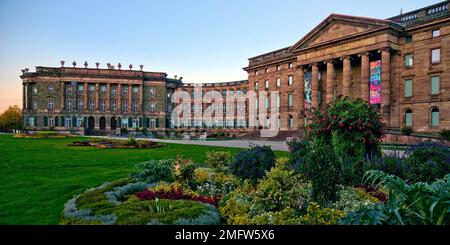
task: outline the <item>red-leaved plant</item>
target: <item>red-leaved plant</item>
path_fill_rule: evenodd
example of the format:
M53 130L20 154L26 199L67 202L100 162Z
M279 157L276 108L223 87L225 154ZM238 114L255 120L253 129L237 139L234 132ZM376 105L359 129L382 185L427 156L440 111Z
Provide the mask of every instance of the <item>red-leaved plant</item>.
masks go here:
M182 187L177 187L171 186L169 190L162 189L156 190L146 190L141 192L137 192L135 195L141 200L153 200L157 198L159 199L182 200L190 200L197 201L213 205L217 207L220 197L203 196L188 194L184 193Z

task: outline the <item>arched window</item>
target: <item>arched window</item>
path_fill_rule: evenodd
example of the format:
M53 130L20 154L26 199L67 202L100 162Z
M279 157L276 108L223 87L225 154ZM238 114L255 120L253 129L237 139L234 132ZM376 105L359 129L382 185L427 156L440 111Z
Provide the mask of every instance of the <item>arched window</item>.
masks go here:
M432 108L431 111L431 126L433 127L437 127L439 126L440 118L440 112L438 108Z
M413 113L411 109L407 109L405 112L404 123L405 121L405 126L410 127L412 127L413 123Z

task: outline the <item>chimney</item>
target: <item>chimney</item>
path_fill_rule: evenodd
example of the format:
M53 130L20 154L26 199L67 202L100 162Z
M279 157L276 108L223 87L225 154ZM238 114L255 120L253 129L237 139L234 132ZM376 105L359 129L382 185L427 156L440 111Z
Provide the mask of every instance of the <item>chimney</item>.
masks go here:
M84 63L85 68L89 67L88 66L88 62L86 60Z
M130 71L131 69L132 71L133 66L131 63L129 66Z
M98 69L100 64L99 62L94 63L96 64L96 68Z
M74 60L72 64L74 68L75 68L77 64Z
M143 66L141 63L140 68L142 72L144 65Z
M107 68L110 69L111 65L110 63L107 63Z
M177 79L177 75L174 75L174 78Z
M61 62L60 60L61 66L62 67L64 67L65 61L63 59Z
M117 66L120 71L122 66L121 64L121 62L120 64L119 62Z

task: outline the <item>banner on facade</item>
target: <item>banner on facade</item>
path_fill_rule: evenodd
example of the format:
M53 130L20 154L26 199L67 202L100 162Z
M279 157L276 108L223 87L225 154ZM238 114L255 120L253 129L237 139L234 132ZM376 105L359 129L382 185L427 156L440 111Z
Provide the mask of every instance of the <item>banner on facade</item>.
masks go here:
M308 110L312 108L312 73L310 72L306 72L304 75L304 106L305 110Z
M381 60L377 60L379 61L374 61L370 62L370 104L381 104L381 85L382 81L381 76Z

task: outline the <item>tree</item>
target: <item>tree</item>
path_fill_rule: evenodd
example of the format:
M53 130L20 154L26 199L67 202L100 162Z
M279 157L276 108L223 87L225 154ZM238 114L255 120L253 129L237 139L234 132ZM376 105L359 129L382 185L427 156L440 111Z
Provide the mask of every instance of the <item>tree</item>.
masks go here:
M0 115L0 129L1 131L12 132L16 130L22 129L22 119L21 110L18 105L13 105L15 106L9 106L7 110Z

